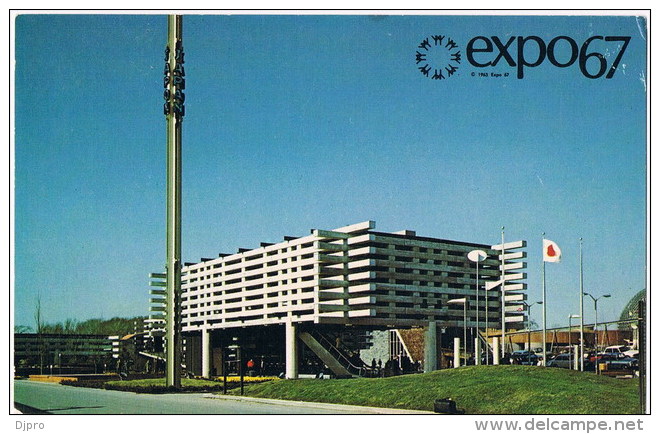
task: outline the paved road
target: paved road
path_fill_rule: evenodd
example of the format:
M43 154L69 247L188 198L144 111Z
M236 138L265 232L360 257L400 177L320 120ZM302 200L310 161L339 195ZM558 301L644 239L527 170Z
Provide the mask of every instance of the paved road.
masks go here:
M25 380L16 380L14 384L14 402L51 414L372 414L417 413L398 410L364 407L248 398L226 397L204 393L172 394L155 395L75 387Z

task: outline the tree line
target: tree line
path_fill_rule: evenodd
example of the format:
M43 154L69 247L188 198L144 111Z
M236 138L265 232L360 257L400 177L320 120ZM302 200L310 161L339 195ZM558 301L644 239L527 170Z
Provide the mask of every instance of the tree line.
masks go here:
M63 322L45 323L37 320L37 331L28 326L16 326L14 329L15 333L30 333L53 334L84 334L107 335L107 336L116 335L122 336L133 333L136 331L142 331L144 317L122 318L116 317L109 319L91 319L80 322L74 319L68 319Z

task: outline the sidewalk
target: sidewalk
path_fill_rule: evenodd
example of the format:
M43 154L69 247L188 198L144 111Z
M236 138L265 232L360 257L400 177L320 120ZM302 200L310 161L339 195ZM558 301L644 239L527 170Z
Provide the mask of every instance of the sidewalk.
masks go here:
M280 405L285 406L287 405L299 407L308 407L321 408L330 410L335 409L341 411L347 411L364 412L364 414L391 414L395 415L399 414L416 415L431 415L436 413L428 411L401 409L360 406L354 405L336 404L319 402L297 401L284 400L231 395L213 394L204 394L204 398L215 399L220 399L251 402L266 404Z

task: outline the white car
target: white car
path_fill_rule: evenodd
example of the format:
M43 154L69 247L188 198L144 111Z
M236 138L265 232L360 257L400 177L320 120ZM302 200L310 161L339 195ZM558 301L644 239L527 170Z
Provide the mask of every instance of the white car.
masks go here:
M627 357L632 357L636 358L639 354L638 350L634 350L629 347L625 345L617 345L613 346L605 347L604 354L623 354Z

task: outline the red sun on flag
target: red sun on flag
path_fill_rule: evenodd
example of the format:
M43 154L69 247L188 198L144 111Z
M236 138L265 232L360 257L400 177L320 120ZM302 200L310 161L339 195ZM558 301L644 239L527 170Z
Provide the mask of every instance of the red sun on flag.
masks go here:
M544 239L543 242L543 260L546 262L559 262L561 258L561 250L558 245L554 242L550 240Z

